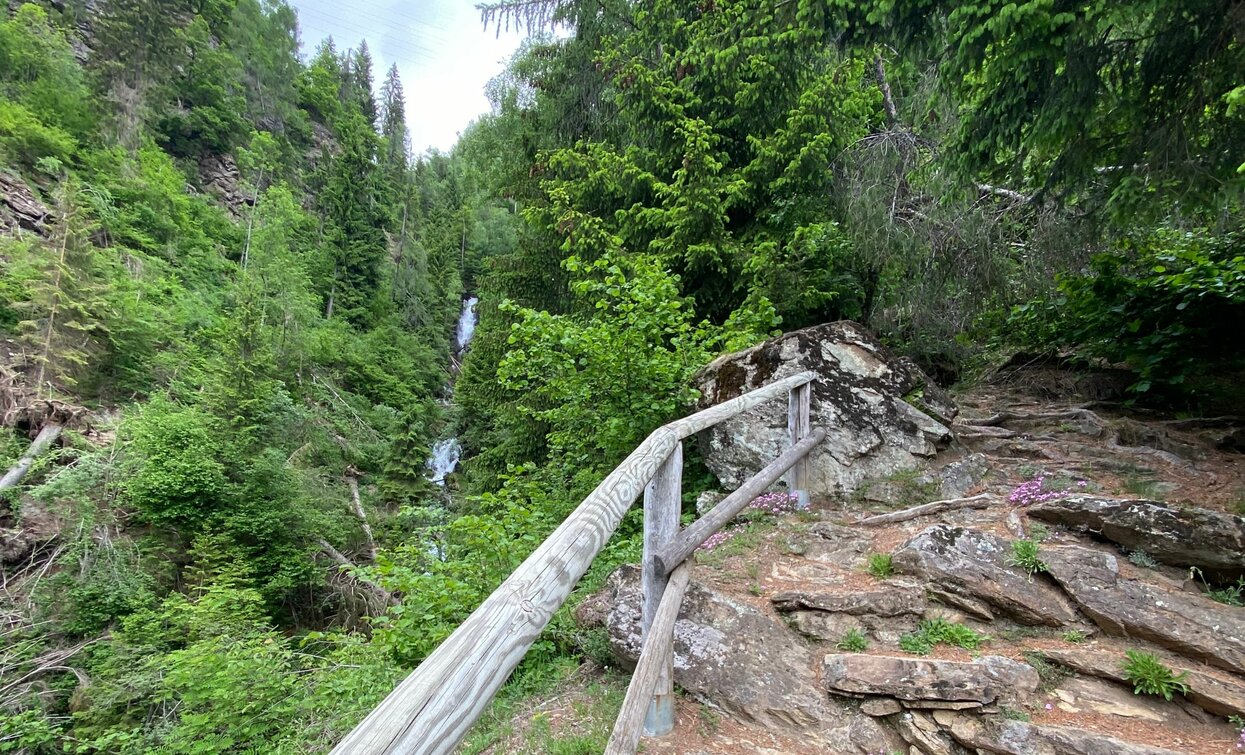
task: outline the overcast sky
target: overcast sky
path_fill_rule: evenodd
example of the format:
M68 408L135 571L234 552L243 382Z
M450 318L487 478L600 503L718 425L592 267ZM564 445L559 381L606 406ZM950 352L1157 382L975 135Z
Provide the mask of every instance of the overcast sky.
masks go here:
M515 32L503 32L498 39L494 29L484 30L474 0L288 0L299 14L303 55L308 58L322 39L332 36L339 51L355 47L365 38L374 59L374 79L378 90L390 65L397 62L406 97L408 125L416 154L430 147L447 150L454 145L458 133L475 117L490 107L483 93L486 82L501 71L522 38Z

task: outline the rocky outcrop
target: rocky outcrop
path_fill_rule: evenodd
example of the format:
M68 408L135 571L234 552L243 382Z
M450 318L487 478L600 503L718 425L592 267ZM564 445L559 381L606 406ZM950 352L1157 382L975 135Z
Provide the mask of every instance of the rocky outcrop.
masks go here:
M1178 751L1127 742L1113 737L1082 729L1052 725L1042 725L1012 720L986 723L979 718L961 714L943 713L939 718L957 742L981 752L1003 755L1182 755Z
M50 210L38 200L28 186L20 178L0 171L0 233L12 233L22 230L42 235L47 232L47 224L50 218Z
M1141 550L1160 562L1180 567L1196 566L1210 577L1232 580L1245 575L1245 518L1199 507L1177 506L1146 500L1118 500L1093 496L1078 495L1031 506L1028 510L1029 517L1070 527L1132 550Z
M979 618L992 619L991 610L1000 612L1026 625L1062 626L1081 621L1075 609L1057 589L1006 564L1012 550L1008 542L994 535L964 528L940 524L929 527L894 552L892 562L897 571L917 576L937 585L936 596Z
M204 188L213 195L235 216L240 216L245 206L251 203L252 198L241 186L241 174L233 157L227 154L221 155L209 154L203 156L199 162L199 172Z
M810 493L839 494L854 492L866 481L918 468L952 439L946 424L956 413L955 403L909 360L897 358L862 327L852 322L835 322L788 333L747 350L719 357L695 379L703 407L717 404L774 381L810 369L821 377L813 384L811 426L825 430L827 439L810 454ZM727 489L735 489L788 446L786 403L773 400L705 432L700 436L706 464Z
M1188 689L1185 695L1186 699L1209 713L1220 716L1245 716L1245 685L1240 681L1231 681L1182 664L1167 662L1167 666L1178 676L1183 674L1183 680ZM1046 658L1081 673L1131 686L1123 670L1122 664L1125 658L1121 653L1095 650L1050 649L1043 653Z
M824 659L823 685L833 694L856 696L882 696L898 700L907 707L958 708L986 705L997 701L1018 702L1037 691L1040 681L1037 672L1028 665L999 656L986 656L971 662L964 662L849 653L828 655Z
M1086 547L1070 546L1043 550L1043 557L1050 574L1092 620L1108 634L1148 640L1192 658L1238 673L1245 673L1245 611L1218 603L1205 597L1155 583L1121 577L1116 557Z
M805 609L853 615L875 615L881 617L890 617L906 614L921 615L927 603L924 590L916 585L890 585L886 589L846 592L827 592L785 591L773 594L771 600L779 611L791 611Z
M832 702L817 681L811 652L802 646L783 625L759 611L694 582L685 595L674 630L675 683L693 696L709 701L744 722L804 737L812 751L836 752L846 755L873 755L880 747L889 753L903 744L895 733L865 716L853 716L847 709ZM623 665L630 667L637 661L641 645L640 568L626 565L610 576L603 594L610 608L605 620L611 651Z
M810 652L796 644L783 626L761 612L693 583L686 593L674 631L675 681L681 688L712 701L744 721L782 728L814 728L835 717L813 675ZM606 620L611 650L621 663L633 666L641 650L640 569L627 565L611 576L609 589L613 606Z

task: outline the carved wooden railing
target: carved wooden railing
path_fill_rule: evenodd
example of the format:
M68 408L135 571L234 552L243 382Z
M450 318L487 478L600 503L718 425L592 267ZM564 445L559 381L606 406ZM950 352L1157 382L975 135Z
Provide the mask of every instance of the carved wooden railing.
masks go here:
M789 491L807 491L806 456L824 437L824 431L809 429L812 372L803 372L663 426L650 434L486 600L331 752L335 755L451 754L595 559L635 499L644 491L643 649L606 752L611 755L634 754L643 729L654 736L668 733L673 726L673 674L672 631L679 605L690 578L689 555L785 473ZM679 531L683 439L785 394L789 395L788 426L792 446L699 520Z

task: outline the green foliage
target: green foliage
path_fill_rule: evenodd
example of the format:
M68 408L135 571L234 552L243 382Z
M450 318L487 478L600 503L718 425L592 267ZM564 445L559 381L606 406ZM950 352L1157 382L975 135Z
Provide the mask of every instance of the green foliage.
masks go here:
M925 655L932 651L934 646L941 643L969 650L976 650L987 638L965 625L938 618L921 621L916 632L904 634L899 639L899 647L906 652L921 655Z
M219 425L211 416L200 410L175 406L165 400L155 400L127 422L126 433L129 437L134 469L125 482L124 499L152 523L180 527L190 534L196 532L224 507L227 484Z
M1121 664L1121 668L1127 681L1134 685L1135 694L1148 694L1160 696L1171 702L1175 693L1186 694L1189 689L1183 680L1188 677L1186 672L1176 675L1153 654L1135 650L1126 650L1125 654L1126 658Z
M866 650L868 646L868 639L861 630L853 628L848 630L835 645L836 649L848 652L862 652Z
M1083 642L1086 638L1086 634L1081 630L1074 629L1063 632L1060 636L1063 641L1075 644Z
M1008 565L1020 568L1032 575L1047 570L1047 565L1040 559L1040 545L1038 541L1033 539L1020 539L1012 542L1012 554L1007 560Z
M871 575L879 579L886 579L890 577L894 574L893 559L891 554L887 553L871 553L868 558L867 568L867 572Z
M1208 590L1207 594L1214 600L1227 605L1236 606L1245 606L1245 577L1237 579L1235 583L1221 588Z
M1059 348L1077 348L1085 355L1124 363L1138 374L1132 389L1135 393L1180 391L1193 378L1211 369L1228 370L1240 368L1240 351L1226 347L1245 320L1245 248L1238 233L1218 234L1164 228L1127 240L1119 251L1096 256L1090 274L1061 276L1058 297L1017 307L1008 323L1026 344Z

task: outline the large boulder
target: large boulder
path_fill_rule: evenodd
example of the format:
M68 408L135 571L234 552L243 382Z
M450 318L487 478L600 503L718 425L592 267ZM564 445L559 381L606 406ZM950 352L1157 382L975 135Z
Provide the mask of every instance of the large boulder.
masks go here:
M1066 498L1033 505L1027 510L1030 517L1082 530L1131 550L1142 550L1158 561L1180 567L1196 566L1209 576L1230 581L1245 575L1245 518L1217 511L1191 506L1176 506L1148 500L1120 500L1076 494Z
M1245 673L1245 611L1238 607L1223 605L1203 596L1160 584L1121 577L1116 557L1096 550L1077 546L1044 549L1042 556L1049 572L1086 614L1108 634L1148 640L1187 656L1239 674Z
M1022 623L1031 625L1062 626L1079 623L1081 619L1074 608L1058 589L1007 564L1013 549L1008 542L992 534L939 523L924 530L894 552L892 562L897 571L923 578L936 586L934 593L940 599L981 618L991 619L993 614L982 615L981 603Z
M765 614L693 582L686 592L674 632L675 682L684 689L713 702L744 721L776 728L813 728L833 715L813 673L812 656L785 627ZM612 608L606 620L612 654L625 666L635 665L642 646L640 568L625 565L609 579Z
M810 454L809 485L812 494L841 494L856 491L864 482L919 468L953 438L947 424L958 410L948 396L910 361L895 356L860 325L845 321L814 326L785 334L749 349L720 357L703 370L695 380L703 408L732 399L764 385L804 371L815 371L819 376L812 389L811 426L825 430L827 439ZM707 465L727 489L735 489L788 447L787 402L776 399L705 431L700 438Z

